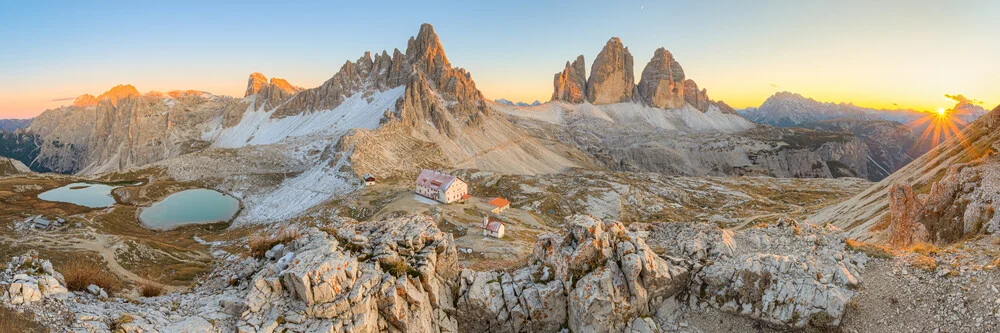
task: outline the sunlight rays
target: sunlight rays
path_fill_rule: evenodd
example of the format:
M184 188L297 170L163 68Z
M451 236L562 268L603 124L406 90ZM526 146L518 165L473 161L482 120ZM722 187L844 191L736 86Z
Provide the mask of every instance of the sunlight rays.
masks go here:
M935 148L951 139L956 139L963 149L970 152L974 149L971 144L962 131L969 124L952 114L950 110L940 109L919 119L909 122L907 126L919 132L922 128L922 133L917 140L911 153L917 150L921 147L927 148L928 154L936 154L941 151Z

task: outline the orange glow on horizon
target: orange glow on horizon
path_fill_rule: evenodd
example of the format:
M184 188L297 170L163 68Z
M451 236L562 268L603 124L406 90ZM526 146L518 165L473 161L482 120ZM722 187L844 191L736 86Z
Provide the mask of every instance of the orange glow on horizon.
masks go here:
M905 125L915 129L926 126L910 153L913 154L922 147L930 148L927 154L936 154L940 152L936 147L950 140L955 139L962 148L974 156L980 155L975 151L971 143L963 133L964 128L970 124L954 116L949 112L950 110L941 108L934 114L930 114Z

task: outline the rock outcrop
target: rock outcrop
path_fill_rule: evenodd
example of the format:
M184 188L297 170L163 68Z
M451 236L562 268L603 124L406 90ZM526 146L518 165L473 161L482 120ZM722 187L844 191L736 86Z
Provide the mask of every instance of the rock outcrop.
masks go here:
M0 157L0 177L14 175L24 173L28 173L32 171L20 161L4 157Z
M259 72L255 72L250 75L246 92L245 97L255 95L257 96L254 107L259 108L274 108L301 91L302 88L292 85L284 79L278 78L271 78L269 83L267 78Z
M439 231L429 217L415 217L363 223L341 218L326 226L331 234L312 229L288 247L277 248L271 253L277 260L266 265L249 279L250 289L244 300L238 327L240 332L284 331L293 332L458 332L457 323L450 315L454 302L454 282L457 277L457 254L450 234Z
M688 79L683 82L683 97L686 102L702 112L707 111L712 102L709 100L706 89L699 90L697 83L694 80Z
M0 280L8 283L2 293L2 301L12 305L18 305L34 303L50 297L64 297L68 291L65 286L65 281L62 275L54 271L52 264L48 260L40 259L32 255L26 255L12 258L4 272L0 273Z
M688 258L691 265L691 280L686 296L689 306L697 307L703 304L722 310L790 328L818 327L825 328L838 326L850 300L861 282L859 273L867 261L866 256L845 251L843 234L834 227L825 228L783 219L777 224L763 228L751 228L735 233L709 225L657 224L651 227L647 241L664 254Z
M638 87L638 93L643 102L651 106L667 109L682 107L687 98L685 93L686 83L683 69L670 52L663 48L659 48L654 52L654 56L643 69ZM705 109L698 108L704 112Z
M572 332L622 332L629 323L626 319L651 316L664 300L682 291L688 283L688 271L679 259L666 259L657 255L633 232L626 231L623 225L617 222L606 223L586 216L575 216L568 219L562 233L540 237L535 248L531 265L511 273L463 271L457 306L460 328L471 331L508 332L555 332L566 322Z
M634 67L633 58L628 49L624 46L619 38L613 36L594 60L586 87L587 101L595 105L610 104L628 102L633 102L637 94L634 75Z
M889 205L890 210L889 239L889 244L898 247L905 247L914 244L918 244L927 241L928 237L926 227L922 224L917 222L920 212L920 204L916 196L913 192L912 187L900 184L894 184L890 190Z
M587 95L586 93L587 81L584 57L580 55L571 63L567 61L565 68L562 72L555 74L554 81L554 91L551 99L561 101L578 104L586 101Z
M246 91L244 97L250 96L256 94L264 86L268 84L268 80L263 74L258 72L255 72L250 74Z

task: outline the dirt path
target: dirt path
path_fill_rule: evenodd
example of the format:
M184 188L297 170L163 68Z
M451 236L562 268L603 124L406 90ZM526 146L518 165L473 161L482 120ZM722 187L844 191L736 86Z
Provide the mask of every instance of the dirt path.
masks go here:
M111 241L113 236L95 233L90 230L56 237L48 234L43 231L39 231L17 240L6 237L0 236L0 240L7 242L17 242L32 247L46 248L56 250L82 250L95 252L103 258L111 272L124 280L136 283L145 283L163 287L168 292L185 290L188 286L174 286L164 284L144 278L125 268L117 261L114 251L110 249Z

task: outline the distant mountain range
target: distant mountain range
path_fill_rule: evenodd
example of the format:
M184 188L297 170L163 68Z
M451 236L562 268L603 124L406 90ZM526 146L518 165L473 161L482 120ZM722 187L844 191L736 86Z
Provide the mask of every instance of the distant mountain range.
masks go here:
M813 123L828 120L847 118L865 120L887 120L905 124L928 115L927 112L900 109L894 110L877 109L867 108L848 103L839 103L821 102L792 92L779 92L769 98L759 107L740 110L739 113L747 119L758 123L781 127L793 127L808 123Z
M541 105L542 103L540 101L536 100L532 103L530 104L522 102L516 102L516 103L506 99L500 98L502 99L495 99L494 102L501 104L512 106L521 106L519 107L534 106Z
M346 189L351 178L345 171L384 178L406 176L422 168L470 168L515 174L552 173L574 168L653 172L671 175L762 175L782 177L857 177L877 180L913 159L905 150L915 138L892 121L908 122L926 113L873 110L846 104L821 103L789 92L775 95L759 108L738 113L724 102L710 99L707 90L688 77L674 55L664 48L656 50L640 74L634 73L634 58L618 37L611 38L588 69L582 56L568 62L553 78L552 101L528 103L485 99L466 70L451 65L432 26L424 25L403 51L367 52L356 61L345 63L338 72L320 86L307 89L256 72L250 75L244 97L220 96L193 90L141 93L132 85L119 85L100 95L82 95L70 106L48 110L32 120L16 148L20 160L34 169L91 175L147 165L175 165L175 177L196 178L193 173L215 171L242 163L225 149L268 155L274 169L253 171L252 175L302 173L304 183L328 181L331 194ZM762 127L744 118L768 125ZM340 165L334 172L329 165Z
M881 242L903 247L918 243L946 244L973 237L980 234L995 234L1000 231L1000 214L995 213L995 207L1000 200L1000 157L996 148L1000 138L1000 105L992 111L971 123L963 133L963 138L947 141L872 187L841 203L827 207L809 219L816 224L832 223L847 231L852 238Z
M871 179L876 180L882 179L931 149L944 139L933 140L930 136L933 129L929 130L939 115L935 113L902 109L894 110L866 108L847 103L820 102L792 92L779 92L766 100L760 107L744 109L738 112L747 119L762 124L773 126L790 128L795 127L821 131L850 133L863 139L871 152L870 168ZM976 102L961 95L945 95L958 103L946 113L957 131L986 113ZM947 136L938 134L942 138Z
M28 127L33 119L0 119L0 131L12 132L18 129Z

